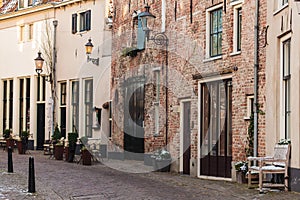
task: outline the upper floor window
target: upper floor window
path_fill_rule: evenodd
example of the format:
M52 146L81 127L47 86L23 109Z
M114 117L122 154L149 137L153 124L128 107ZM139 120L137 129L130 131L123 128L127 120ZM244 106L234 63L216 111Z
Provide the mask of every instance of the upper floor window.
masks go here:
M74 34L78 32L89 31L91 28L91 10L89 10L87 11L73 14L72 17L72 33Z
M209 33L209 43L210 47L209 56L211 57L218 56L222 54L222 7L215 10L210 11L209 14L209 22L210 26Z
M19 41L22 42L24 41L25 37L25 26L23 25L22 24L19 28Z
M33 24L29 24L28 27L28 39L31 40L33 39Z
M274 11L280 10L282 8L286 5L288 5L288 0L274 0Z
M242 9L241 5L243 4L239 4L233 7L233 9L234 20L233 21L233 53L239 53L241 50L241 45L242 33L241 35L242 29Z
M67 84L64 82L65 83L61 83L61 106L66 105L66 97L67 93L66 88Z

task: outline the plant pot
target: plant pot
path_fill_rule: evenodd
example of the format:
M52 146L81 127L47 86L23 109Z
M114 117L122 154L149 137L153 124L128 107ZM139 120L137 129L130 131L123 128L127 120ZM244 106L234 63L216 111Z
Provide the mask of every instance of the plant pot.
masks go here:
M23 154L26 152L23 152L23 146L22 148L23 144L22 146L22 141L17 141L17 145L18 151L19 154Z
M63 160L64 146L60 145L55 145L54 148L54 156L56 160Z
M243 184L248 182L247 181L245 173L244 173L241 171L236 171L236 179L237 183Z
M85 165L91 165L91 155L89 151L87 150L82 150L81 154L82 152L82 164Z
M153 169L154 171L163 172L168 172L170 171L171 159L161 160L152 159Z
M7 150L10 146L13 152L14 150L14 140L12 139L8 139L6 140L6 144Z
M73 162L75 156L76 144L77 143L73 144L69 144L69 146L66 152L68 154L68 158L66 155L66 161L71 162Z

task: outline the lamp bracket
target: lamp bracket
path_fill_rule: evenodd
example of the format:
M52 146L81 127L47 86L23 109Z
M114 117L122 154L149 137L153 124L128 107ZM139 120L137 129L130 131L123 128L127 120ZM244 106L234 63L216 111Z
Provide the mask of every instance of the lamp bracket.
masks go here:
M88 54L87 58L87 62L91 62L90 61L95 65L99 66L99 58L91 58Z
M156 45L164 46L168 45L168 43L169 41L167 36L163 33L158 33L153 36L151 37L148 37L148 40L152 40Z

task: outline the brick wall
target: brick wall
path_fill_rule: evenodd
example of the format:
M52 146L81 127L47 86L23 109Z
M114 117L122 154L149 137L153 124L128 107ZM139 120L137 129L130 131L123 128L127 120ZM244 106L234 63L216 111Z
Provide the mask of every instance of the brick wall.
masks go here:
M247 129L249 121L244 119L247 112L247 95L253 95L254 69L254 15L255 1L245 0L242 5L242 52L237 55L230 55L233 51L233 9L229 1L193 1L192 21L190 10L190 0L177 1L173 0L166 0L166 34L169 38L168 53L168 124L168 141L172 155L179 155L180 115L179 109L181 99L191 99L191 141L192 157L197 158L198 128L198 79L193 79L193 75L205 76L211 74L231 73L233 88L232 101L233 105L232 112L232 142L233 160L245 159L244 151L247 137ZM136 10L143 10L144 1L135 1L129 6L127 1L114 0L115 15L113 29L114 39L112 61L112 78L112 90L114 91L121 82L131 75L146 75L150 83L154 80L152 68L156 66L161 66L161 78L160 101L162 109L166 108L165 80L166 76L165 61L165 48L154 45L153 41L149 41L145 50L137 53L137 57L123 57L119 55L123 47L131 45L132 23L132 13ZM223 4L223 22L222 59L205 62L206 34L206 9L218 4ZM153 115L150 113L155 99L155 86L146 83L145 92L145 151L149 152L166 143L165 138L166 125L163 116L160 123L161 129L159 137L153 137L154 127ZM260 0L259 57L259 77L258 102L263 112L265 107L265 66L264 29L266 25L266 0ZM156 16L154 24L156 33L161 30L161 1L154 0L148 2L151 7L150 12ZM259 155L263 155L265 151L265 122L264 115L259 115ZM119 122L114 121L113 136L113 141L123 146L122 117L120 113L117 118ZM115 109L122 112L122 95L120 95L119 102ZM161 116L165 115L165 110L161 110ZM234 66L238 67L238 71L233 71Z

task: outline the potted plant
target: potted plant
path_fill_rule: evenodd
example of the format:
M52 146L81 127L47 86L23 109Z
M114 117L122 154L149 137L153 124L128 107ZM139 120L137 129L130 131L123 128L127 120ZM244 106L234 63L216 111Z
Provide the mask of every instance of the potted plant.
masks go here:
M57 124L56 124L53 135L52 134L52 138L54 146L54 156L56 160L63 160L64 147L64 143L62 139L61 141L61 133L59 129Z
M10 146L13 151L14 147L14 141L12 135L12 131L9 129L5 129L3 133L3 136L6 140L6 146L8 149Z
M235 163L236 177L236 179L238 183L247 183L246 175L248 171L248 162L244 161L239 161Z
M91 165L91 156L92 158L91 154L85 146L83 146L81 150L82 162L83 165Z
M68 133L68 140L69 144L68 149L68 157L67 161L69 162L73 162L75 153L77 139L78 137L78 133L76 132L72 132Z
M165 149L159 149L152 154L151 159L152 157L152 162L154 171L167 172L171 171L170 170L171 161L172 161L170 152Z

